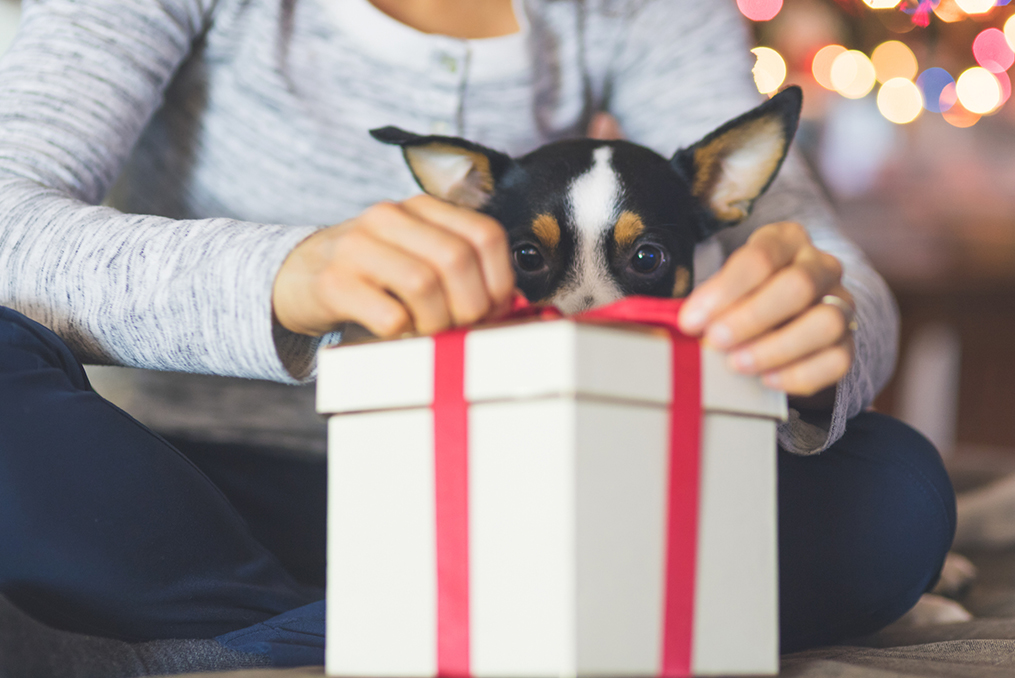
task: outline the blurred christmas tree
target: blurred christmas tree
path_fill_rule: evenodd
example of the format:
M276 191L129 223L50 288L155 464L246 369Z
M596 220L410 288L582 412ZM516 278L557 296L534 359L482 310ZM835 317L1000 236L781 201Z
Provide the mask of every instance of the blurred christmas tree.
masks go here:
M741 12L752 21L759 48L753 50L758 58L755 75L759 90L770 94L786 83L800 84L807 91L808 115L819 117L835 96L856 99L875 96L879 112L893 123L906 124L927 113L939 114L956 127L971 127L983 117L1005 112L1012 89L1008 71L1015 61L1015 20L1008 0L784 0L736 0Z

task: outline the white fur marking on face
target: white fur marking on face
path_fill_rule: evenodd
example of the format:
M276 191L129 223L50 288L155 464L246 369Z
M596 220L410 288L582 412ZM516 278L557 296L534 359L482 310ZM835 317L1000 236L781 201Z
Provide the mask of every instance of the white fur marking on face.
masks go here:
M574 227L576 242L576 256L566 282L550 300L565 313L573 313L616 300L622 296L622 292L610 272L605 253L606 237L620 214L621 184L611 162L613 149L607 145L593 150L593 162L591 168L571 182L568 193L568 219Z
M611 163L613 149L607 145L594 150L592 167L573 181L569 188L569 204L574 224L581 233L598 234L609 228L619 215L618 202L621 186L616 173Z

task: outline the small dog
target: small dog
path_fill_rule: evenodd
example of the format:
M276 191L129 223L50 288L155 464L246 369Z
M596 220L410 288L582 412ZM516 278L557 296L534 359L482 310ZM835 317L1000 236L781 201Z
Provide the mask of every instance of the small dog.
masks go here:
M400 146L412 174L425 192L458 205L476 209L497 219L507 230L519 288L530 301L555 305L565 313L574 313L633 294L682 298L690 292L694 281L693 258L696 245L723 228L737 224L749 215L754 201L768 188L781 166L798 125L803 95L798 87L789 87L758 107L730 121L668 160L643 146L624 141L572 140L553 142L517 159L460 138L416 135L391 126L370 131L379 141Z

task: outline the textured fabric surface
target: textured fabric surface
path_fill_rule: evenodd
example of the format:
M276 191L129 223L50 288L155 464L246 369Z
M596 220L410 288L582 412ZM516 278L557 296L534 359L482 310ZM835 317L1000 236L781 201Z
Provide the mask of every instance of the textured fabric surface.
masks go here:
M260 666L268 663L263 655L238 653L212 640L184 640L154 641L132 644L121 641L59 631L46 626L26 615L0 595L0 678L117 678Z
M26 0L21 31L0 65L0 301L55 329L82 360L152 369L296 382L313 378L316 339L290 334L272 323L270 293L274 276L289 250L316 229L350 218L377 201L404 198L417 191L397 149L373 142L366 130L385 125L460 135L516 155L549 141L581 134L594 110L613 111L630 139L668 155L758 103L744 25L733 1L661 0L518 1L522 34L474 42L418 33L386 17L362 0ZM792 420L780 430L781 444L797 453L815 452L841 436L846 420L867 405L892 371L897 333L895 311L888 290L856 250L837 233L828 206L798 160L791 159L748 223L722 237L727 252L759 224L789 218L805 223L817 244L843 259L858 308L857 360L840 387L834 414L824 421ZM228 397L212 417L195 417L189 433L222 439L243 426L229 425ZM144 390L153 401L188 389L186 379ZM273 398L301 398L301 391L275 391ZM116 208L97 206L108 195ZM158 404L145 410L158 419Z

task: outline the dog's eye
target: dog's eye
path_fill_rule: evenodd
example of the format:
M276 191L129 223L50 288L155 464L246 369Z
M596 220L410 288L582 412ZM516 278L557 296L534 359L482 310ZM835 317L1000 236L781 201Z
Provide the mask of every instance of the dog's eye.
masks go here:
M641 274L648 274L653 272L658 269L664 260L664 254L661 248L655 245L645 244L640 246L634 254L631 261L631 265L634 271Z
M513 255L515 263L521 271L528 272L535 272L544 268L545 262L543 255L534 245L528 244L524 244L516 247L513 251Z

